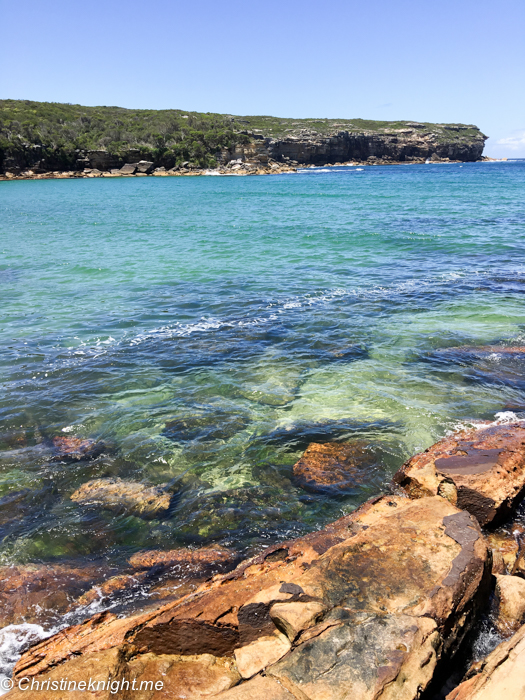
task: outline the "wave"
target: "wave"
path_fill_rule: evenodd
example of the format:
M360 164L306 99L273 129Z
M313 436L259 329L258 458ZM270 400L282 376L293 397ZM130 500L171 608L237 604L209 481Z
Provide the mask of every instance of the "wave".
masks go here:
M111 335L84 342L68 350L64 357L64 349L60 348L60 360L63 365L68 365L89 359L95 359L119 348L139 346L145 342L187 337L227 329L260 326L281 319L284 315L346 299L353 302L386 300L390 301L400 296L414 296L444 289L448 292L455 285L471 286L476 287L482 282L494 281L494 276L486 271L472 270L467 271L455 270L431 277L410 279L393 284L330 289L286 298L270 302L253 310L253 315L224 317L204 316L194 322L186 323L177 322L141 331L131 337L125 334L120 338L115 338ZM525 271L513 270L512 279L525 279ZM504 281L500 273L495 281Z

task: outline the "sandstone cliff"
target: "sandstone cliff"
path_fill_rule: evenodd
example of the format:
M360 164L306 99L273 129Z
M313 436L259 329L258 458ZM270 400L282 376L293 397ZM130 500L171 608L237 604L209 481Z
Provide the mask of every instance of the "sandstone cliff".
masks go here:
M399 121L383 122L366 120L302 119L296 120L262 116L241 117L217 114L185 113L180 110L130 110L114 107L90 107L0 99L0 174L10 173L17 176L29 171L35 174L60 171L79 172L90 169L106 172L119 170L127 164L149 163L152 168L202 170L226 165L232 161L259 167L277 164L287 168L302 165L323 165L353 161L369 163L421 162L427 160L477 161L481 158L486 138L475 125L439 124Z

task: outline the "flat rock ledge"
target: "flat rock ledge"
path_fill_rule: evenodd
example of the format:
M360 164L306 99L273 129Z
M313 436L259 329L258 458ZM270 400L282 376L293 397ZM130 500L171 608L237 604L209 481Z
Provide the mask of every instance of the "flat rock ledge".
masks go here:
M147 613L120 619L108 612L98 614L80 625L69 628L31 647L20 659L14 671L15 682L48 681L67 677L69 682L95 679L163 681L165 690L119 691L119 699L160 700L164 698L217 698L221 700L337 700L350 697L365 700L416 700L427 687L435 674L456 650L489 597L491 558L477 520L438 495L414 500L401 496L385 496L372 501L320 531L270 548L258 557L244 562L229 574L218 575L187 596ZM14 689L5 697L44 699L58 696L41 685L38 691ZM90 696L100 698L116 697L107 689Z
M508 518L525 494L525 422L498 425L488 424L444 438L424 452L413 457L395 474L394 480L412 498L434 495L442 495L459 508L467 511L476 517L482 526L494 526Z
M474 665L469 671L465 680L448 695L446 700L525 700L525 624L508 640L502 643L480 663Z

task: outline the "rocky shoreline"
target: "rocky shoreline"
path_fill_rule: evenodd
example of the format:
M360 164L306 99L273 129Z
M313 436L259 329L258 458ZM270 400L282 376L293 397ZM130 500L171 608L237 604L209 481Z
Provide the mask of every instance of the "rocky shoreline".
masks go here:
M443 698L450 700L481 700L525 698L525 522L514 514L525 496L525 421L482 423L447 437L405 463L395 475L390 493L373 499L318 532L272 546L254 558L238 563L233 552L220 548L141 552L130 558L128 572L67 571L67 567L47 567L46 574L27 567L3 567L0 594L4 609L12 612L3 624L40 620L46 593L56 609L61 593L63 611L93 604L127 590L147 590L148 608L124 618L106 610L30 646L16 663L9 699L75 697L86 688L78 685L90 678L101 686L87 697L108 698L116 696L107 681L119 682L117 697L145 700L215 698L222 700L407 700ZM309 490L342 489L356 476L364 452L361 445L311 444L294 469L294 477ZM452 667L468 657L469 641L480 620L488 615L501 643L485 658L471 665L464 678L453 679ZM119 492L130 500L130 509L166 495L139 492L123 482L85 484L73 498L92 499L95 508L108 497L113 504ZM73 459L77 451L97 448L80 441L59 447ZM67 677L71 691L57 693L52 683ZM35 602L34 616L29 616L28 594Z
M142 161L132 164L125 164L122 168L105 171L97 168L87 168L82 171L68 171L38 172L27 170L17 174L9 172L0 175L0 181L21 180L74 179L96 178L147 177L243 176L258 175L273 175L285 173L295 173L301 169L317 169L337 167L356 167L386 165L414 165L427 163L426 159L415 159L411 161L394 161L377 158L373 160L329 163L323 166L316 166L307 164L270 162L266 164L244 162L239 159L231 161L224 166L211 169L193 167L188 164L168 169L161 167L153 168L153 163ZM464 161L435 158L431 160L431 164L446 163L460 163ZM482 161L491 159L481 159Z

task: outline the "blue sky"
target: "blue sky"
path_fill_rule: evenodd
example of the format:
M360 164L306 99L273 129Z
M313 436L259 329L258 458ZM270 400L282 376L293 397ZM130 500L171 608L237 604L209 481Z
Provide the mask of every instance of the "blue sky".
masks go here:
M0 70L0 97L144 108L170 108L238 114L269 114L277 116L390 119L474 123L490 136L485 153L492 156L525 156L525 3L521 0L441 0L437 2L355 0L280 0L197 0L193 1L167 0L66 0L0 0L2 59Z

